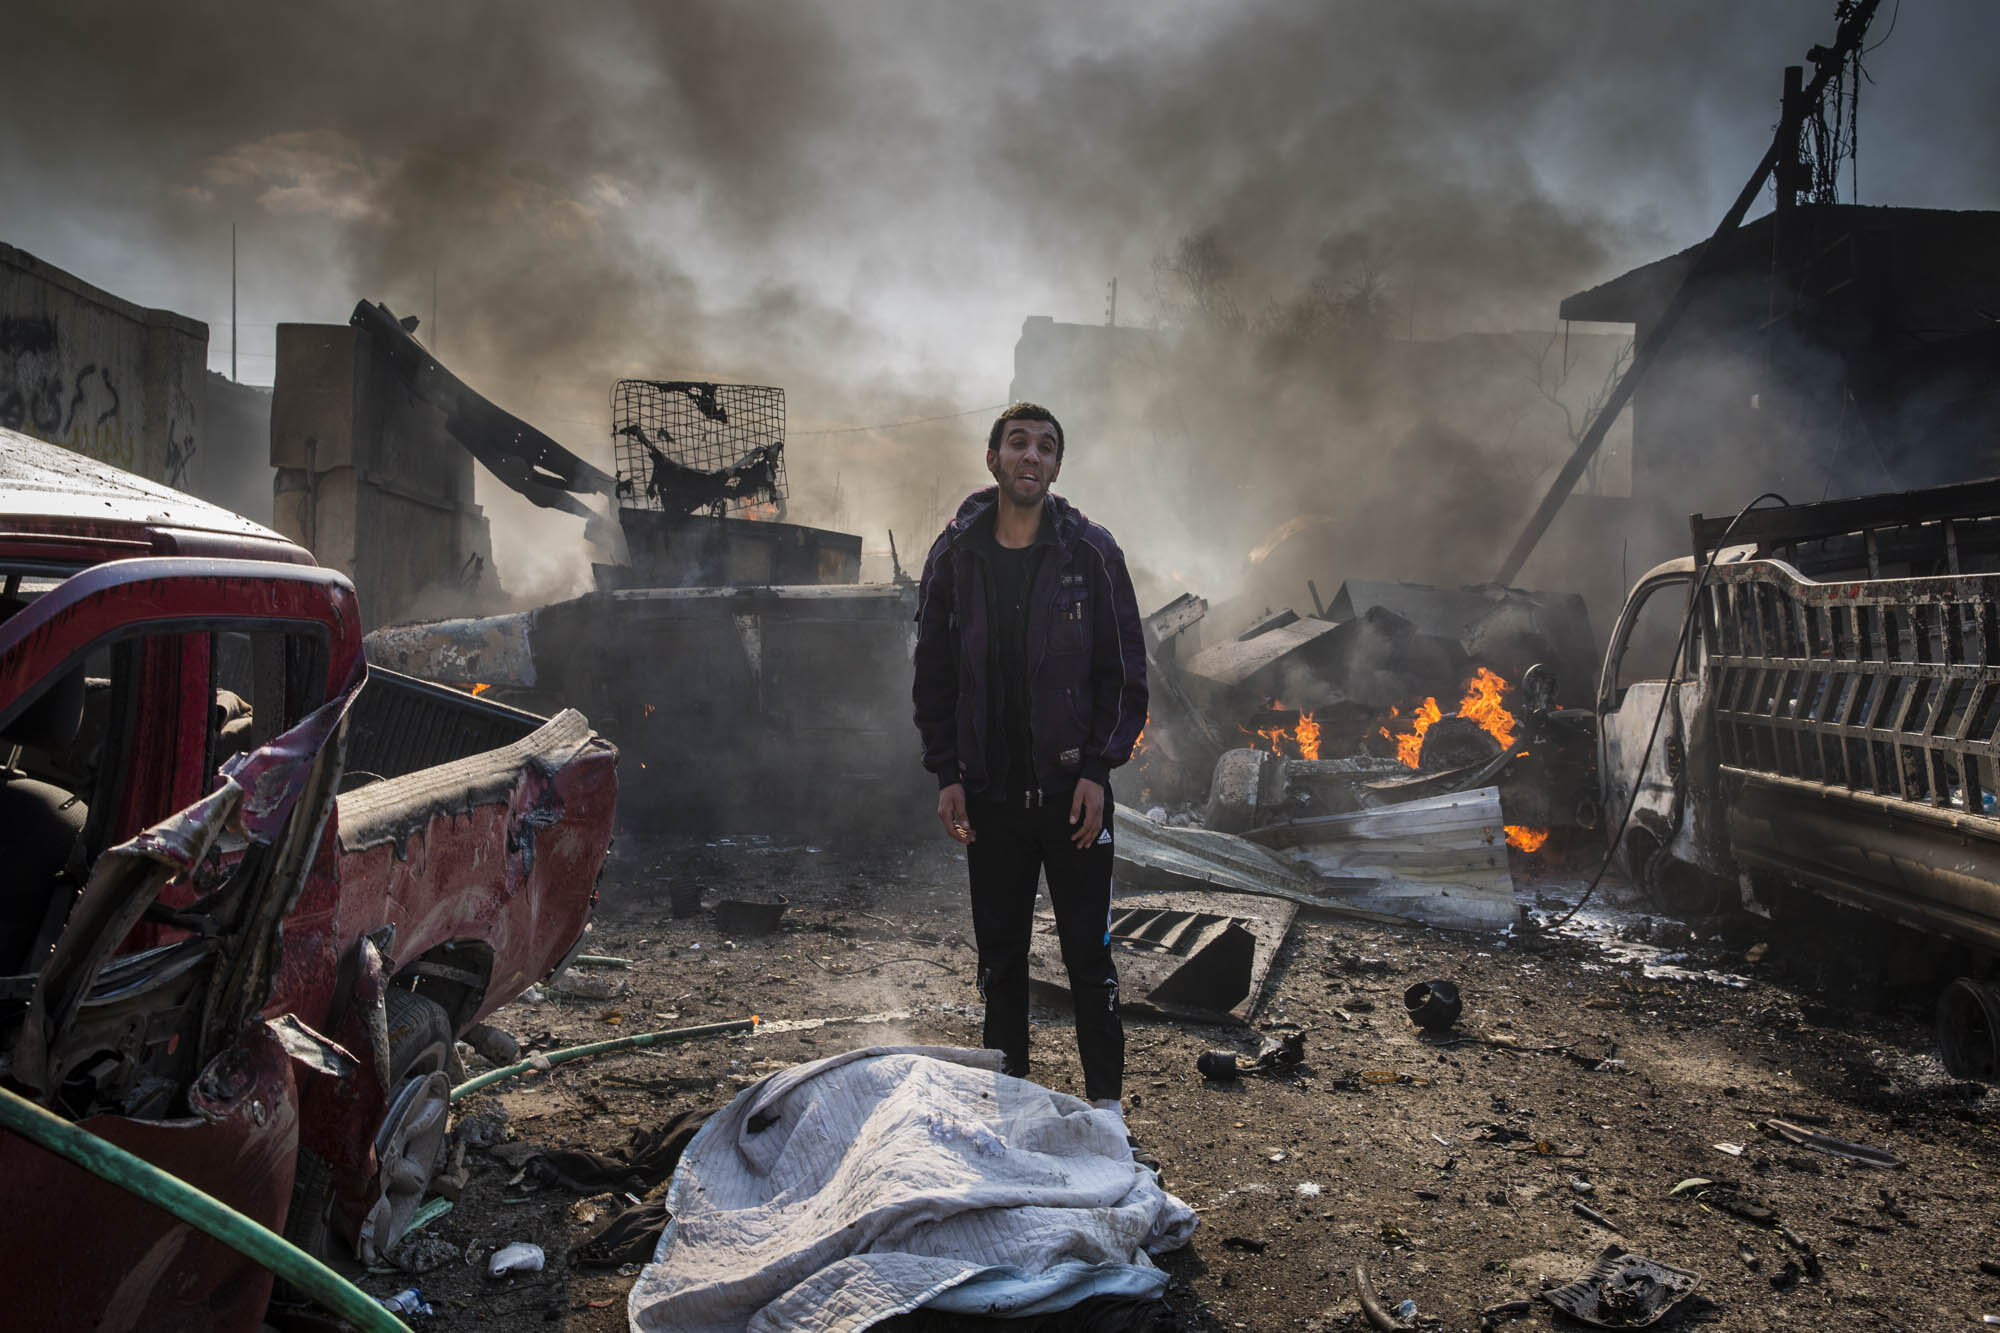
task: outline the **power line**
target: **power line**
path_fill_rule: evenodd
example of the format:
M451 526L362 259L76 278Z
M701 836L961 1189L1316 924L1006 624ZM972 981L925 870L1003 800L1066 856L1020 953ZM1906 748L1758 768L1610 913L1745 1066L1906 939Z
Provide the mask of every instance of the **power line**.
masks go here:
M909 426L953 420L975 415L1002 410L1008 404L1003 403L990 406L979 407L949 414L879 424L808 430L790 432L794 437L823 436L872 431L896 429Z

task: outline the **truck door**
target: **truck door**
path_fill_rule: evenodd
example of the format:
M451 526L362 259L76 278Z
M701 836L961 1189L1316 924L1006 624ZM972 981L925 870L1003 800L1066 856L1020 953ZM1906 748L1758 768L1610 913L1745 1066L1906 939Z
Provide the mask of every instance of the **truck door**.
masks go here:
M1698 724L1705 687L1699 626L1694 625L1676 661L1676 645L1694 582L1692 569L1672 569L1649 574L1630 594L1612 636L1599 686L1599 760L1607 826L1613 830L1636 789L1638 796L1618 857L1631 881L1659 892L1666 863L1652 864L1654 853L1666 846L1677 863L1720 872L1706 848L1715 813L1690 797L1687 760L1689 724ZM1649 756L1646 749L1664 698L1667 702Z

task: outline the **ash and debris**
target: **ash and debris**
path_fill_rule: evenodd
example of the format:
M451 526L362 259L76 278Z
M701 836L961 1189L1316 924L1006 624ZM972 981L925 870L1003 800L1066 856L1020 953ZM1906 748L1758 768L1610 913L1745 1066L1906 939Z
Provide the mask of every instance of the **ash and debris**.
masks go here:
M1414 1300L1419 1328L1481 1329L1480 1313L1581 1277L1609 1242L1703 1278L1659 1328L1916 1330L1961 1327L2000 1305L2000 1280L1978 1266L2000 1252L1991 1150L2000 1095L1946 1078L1932 1054L1925 1013L1829 986L1815 956L1780 939L1647 914L1615 882L1562 929L1481 936L1299 917L1274 967L1252 1027L1130 1021L1127 1123L1203 1221L1191 1246L1161 1260L1173 1279L1159 1329L1368 1329L1347 1275L1362 1263L1387 1309ZM385 1296L416 1282L437 1313L425 1328L622 1329L638 1258L612 1264L596 1231L634 1203L663 1199L667 1181L632 1177L613 1189L568 1189L534 1166L547 1153L586 1153L616 1161L677 1116L713 1109L771 1071L859 1046L905 1041L978 1045L979 1013L962 858L948 841L798 842L754 835L673 839L621 834L588 950L631 960L631 967L581 974L630 983L606 999L548 986L495 1016L530 1051L757 1014L772 1022L760 1033L615 1054L508 1081L459 1107L470 1178L455 1208L428 1226L423 1262L450 1247L459 1257L428 1271L370 1273L367 1288ZM1036 1008L1035 1078L1078 1093L1082 1078L1065 1013ZM1302 1064L1222 1083L1197 1075L1196 1060L1214 1048L1249 1058L1291 1034L1303 1034ZM1404 1015L1403 990L1431 977L1453 979L1465 999L1461 1021L1443 1034L1421 1033ZM1588 877L1523 861L1517 877L1529 920L1554 919L1574 903ZM1906 1166L1886 1171L1806 1148L1759 1128L1773 1118L1894 1153ZM734 939L716 928L713 903L780 894L790 903L775 933ZM544 1271L489 1278L491 1254L521 1240L547 1252ZM1540 1305L1518 1327L1549 1327Z

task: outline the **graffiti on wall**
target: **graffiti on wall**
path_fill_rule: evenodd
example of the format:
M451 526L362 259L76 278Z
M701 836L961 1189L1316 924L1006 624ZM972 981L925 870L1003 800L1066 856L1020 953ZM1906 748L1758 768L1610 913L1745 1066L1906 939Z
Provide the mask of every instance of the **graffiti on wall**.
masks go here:
M190 428L183 434L177 420L170 419L165 460L166 481L168 485L182 489L189 489L190 481L189 471L196 453L196 444L193 432Z
M62 364L59 329L53 316L28 317L0 317L0 426L21 431L123 468L141 470L135 414L124 411L115 370L92 362L71 371ZM184 441L170 443L168 465L170 484L183 485L195 450L191 430Z

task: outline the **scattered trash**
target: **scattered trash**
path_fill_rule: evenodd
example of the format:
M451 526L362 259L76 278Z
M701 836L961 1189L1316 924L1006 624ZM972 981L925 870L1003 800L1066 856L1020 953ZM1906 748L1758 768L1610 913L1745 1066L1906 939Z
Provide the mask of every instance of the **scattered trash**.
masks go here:
M1906 1164L1887 1151L1822 1134L1784 1120L1772 1119L1763 1122L1764 1128L1795 1144L1866 1165L1886 1169L1900 1169Z
M598 1000L610 999L626 993L632 984L628 978L586 975L570 967L550 981L550 988L559 994L570 997Z
M1479 1313L1480 1320L1489 1322L1525 1316L1532 1312L1533 1304L1530 1300L1518 1299L1502 1302L1482 1309Z
M1572 1176L1568 1182L1569 1186L1576 1194L1587 1196L1594 1194L1596 1188L1594 1184L1588 1180L1579 1176Z
M1356 1295L1370 1324L1382 1333L1404 1333L1408 1326L1385 1309L1375 1291L1364 1266L1359 1264L1350 1271L1350 1280Z
M628 1190L649 1191L672 1174L689 1142L715 1108L707 1105L679 1111L659 1126L633 1128L626 1144L606 1153L582 1149L540 1149L521 1163L528 1176L542 1184L558 1184L577 1191L596 1192Z
M635 960L630 958L591 954L579 954L571 960L571 965L577 967L630 968L635 965Z
M1406 1321L1416 1318L1418 1314L1418 1306L1414 1300L1406 1298L1398 1304L1395 1314L1398 1319Z
M1745 1151L1743 1145L1725 1142L1720 1142L1712 1145L1717 1150L1733 1157L1741 1157Z
M1268 1042L1260 1052L1254 1063L1254 1067L1258 1072L1273 1073L1289 1069L1304 1062L1304 1031L1295 1031L1287 1034L1275 1042Z
M451 1211L454 1205L453 1201L445 1198L433 1198L425 1203L413 1214L405 1235L416 1233L440 1217Z
M1231 1051L1211 1050L1198 1057L1196 1064L1197 1071L1202 1077L1218 1081L1230 1081L1239 1078L1237 1056Z
M419 1289L411 1287L387 1297L378 1298L378 1304L391 1313L399 1315L429 1317L435 1314L433 1307L422 1299Z
M2000 1277L2000 1261L1988 1260L1979 1260L1977 1266L1979 1271L1989 1276Z
M1604 1214L1581 1202L1572 1202L1571 1207L1572 1212L1598 1226L1615 1234L1622 1234L1622 1228Z
M489 1276L498 1277L515 1272L538 1272L543 1269L546 1259L545 1254L540 1246L526 1242L514 1242L503 1247L494 1253L488 1263Z
M1276 1042L1268 1042L1257 1057L1245 1064L1236 1053L1224 1050L1209 1050L1197 1058L1196 1069L1202 1077L1217 1081L1232 1081L1246 1074L1277 1074L1300 1065L1304 1059L1304 1035L1302 1031L1287 1034Z
M1648 1327L1695 1289L1701 1280L1698 1274L1631 1253L1615 1245L1607 1248L1580 1280L1538 1294L1542 1300L1574 1318L1597 1327L1617 1329Z
M1313 1198L1320 1197L1323 1188L1315 1182L1305 1181L1298 1184L1294 1187L1294 1192L1301 1197Z
M436 1236L422 1234L406 1235L387 1250L384 1257L397 1268L409 1273L425 1274L459 1260L460 1248L456 1243Z
M1411 986L1404 994L1404 1002L1411 1021L1427 1031L1447 1031L1458 1022L1462 1012L1462 1001L1457 986L1449 980L1435 979Z
M589 1268L611 1268L630 1263L644 1263L653 1256L669 1216L665 1201L661 1199L637 1204L605 1218L571 1245L571 1261L575 1266Z
M1774 1232L1784 1243L1799 1254L1806 1273L1816 1279L1823 1275L1822 1265L1812 1247L1790 1227L1783 1222L1771 1207L1759 1200L1741 1195L1731 1183L1692 1178L1676 1186L1672 1193L1686 1195L1705 1205Z
M714 906L714 917L717 925L725 934L748 936L764 935L776 930L789 904L789 899L780 893L773 902L765 902L735 899L719 900Z
M497 1066L511 1064L520 1059L520 1043L511 1033L484 1023L476 1023L467 1029L460 1039L489 1064Z
M1738 1242L1736 1249L1737 1257L1747 1270L1755 1272L1761 1268L1761 1258L1746 1243Z
M532 1004L540 1004L545 1002L546 995L542 986L538 983L530 986L517 997L520 1001Z
M1264 1254L1268 1248L1269 1242L1262 1239L1240 1236L1232 1236L1224 1239L1223 1248L1251 1254Z

